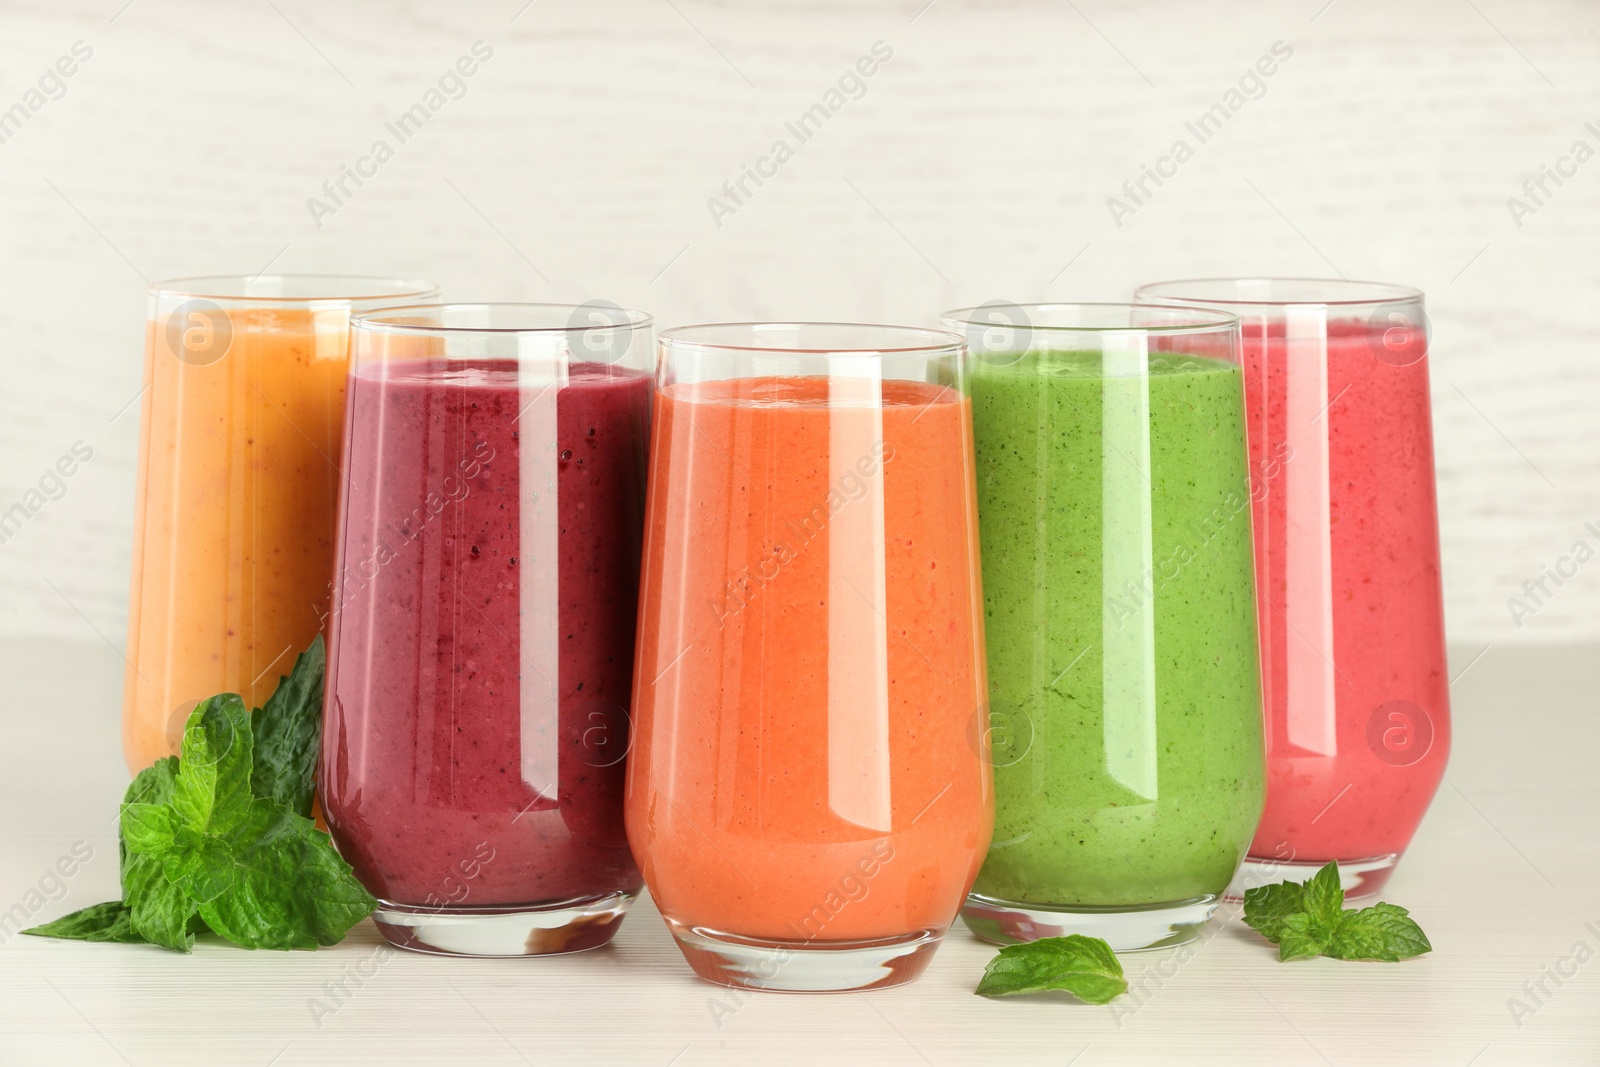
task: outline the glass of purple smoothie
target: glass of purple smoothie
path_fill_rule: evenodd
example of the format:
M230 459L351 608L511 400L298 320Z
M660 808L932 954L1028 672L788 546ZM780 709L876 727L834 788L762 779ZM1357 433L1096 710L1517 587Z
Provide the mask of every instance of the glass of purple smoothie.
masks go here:
M651 392L652 319L643 313L598 303L437 305L382 309L353 319L339 530L319 794L335 844L379 902L374 918L385 938L403 948L450 955L515 956L579 951L608 943L642 884L623 830L623 803Z

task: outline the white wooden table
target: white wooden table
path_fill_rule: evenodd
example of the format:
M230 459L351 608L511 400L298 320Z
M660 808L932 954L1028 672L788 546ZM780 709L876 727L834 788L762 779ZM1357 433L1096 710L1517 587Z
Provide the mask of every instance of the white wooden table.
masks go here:
M0 946L0 1064L241 1064L584 1063L692 1067L703 1064L1120 1064L1124 1063L1544 1065L1600 1063L1600 962L1571 958L1577 943L1600 953L1600 843L1597 839L1600 651L1492 649L1468 668L1475 648L1455 650L1456 743L1448 776L1417 840L1383 896L1413 910L1435 945L1433 954L1404 964L1277 963L1272 949L1231 918L1181 966L1173 952L1126 955L1124 969L1146 992L1112 1007L1085 1007L1057 997L988 1002L971 992L993 949L956 929L920 982L875 994L808 997L735 993L693 978L651 906L641 903L611 948L568 957L503 961L455 960L400 953L376 964L377 933L365 922L342 945L312 953L255 953L204 943L188 958L151 948L7 937ZM122 663L107 645L0 644L10 741L0 748L0 912L48 897L35 922L117 895L114 811L125 782L116 723ZM78 844L94 856L59 886L47 873ZM1534 1010L1515 1022L1512 997Z

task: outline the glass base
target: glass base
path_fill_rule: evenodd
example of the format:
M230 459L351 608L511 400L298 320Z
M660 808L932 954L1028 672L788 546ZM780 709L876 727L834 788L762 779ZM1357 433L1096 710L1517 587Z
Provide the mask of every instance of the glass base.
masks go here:
M1304 883L1317 873L1328 861L1284 861L1267 857L1247 856L1225 894L1229 901L1242 901L1245 890L1263 885L1287 881ZM1341 881L1346 900L1358 900L1376 895L1387 882L1399 859L1399 853L1366 858L1338 861Z
M1216 894L1145 906L1049 906L1011 902L972 892L965 902L961 917L972 932L982 939L1004 945L1078 933L1104 939L1115 953L1171 947L1194 940L1217 907L1219 898Z
M689 927L670 920L666 922L691 968L702 978L717 984L753 990L805 993L841 992L892 987L912 981L925 970L943 937L943 930L920 930L902 936L859 940L801 941L751 938L701 927Z
M611 942L635 895L618 892L564 901L524 906L432 907L398 904L380 900L373 918L380 933L395 946L412 951L440 955L482 957L532 956L576 952L596 948Z

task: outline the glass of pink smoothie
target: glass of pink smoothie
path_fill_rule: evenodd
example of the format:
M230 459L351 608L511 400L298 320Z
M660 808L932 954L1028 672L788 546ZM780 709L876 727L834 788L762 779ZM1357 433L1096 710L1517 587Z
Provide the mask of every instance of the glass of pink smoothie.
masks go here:
M319 794L333 839L379 904L374 920L397 946L444 955L512 956L576 951L608 943L642 884L626 841L622 811L651 394L651 318L610 305L477 304L385 309L353 320L340 527Z
M1428 330L1421 291L1400 286L1339 280L1213 279L1159 283L1138 289L1138 300L1222 308L1241 316L1243 335L1268 768L1266 810L1234 889L1287 878L1301 880L1330 860L1338 860L1348 896L1368 896L1379 891L1410 842L1441 780L1448 755L1450 730L1428 372Z

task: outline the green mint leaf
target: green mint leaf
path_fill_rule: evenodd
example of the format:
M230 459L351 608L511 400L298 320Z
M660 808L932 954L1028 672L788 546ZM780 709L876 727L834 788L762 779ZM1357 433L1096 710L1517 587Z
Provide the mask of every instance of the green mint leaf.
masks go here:
M287 811L273 801L258 799L251 805L248 814L211 847L203 850L180 875L184 885L203 894L220 885L221 891L201 902L199 912L211 930L246 948L307 949L340 942L351 927L371 913L377 905L333 847L329 837L303 816Z
M1314 957L1322 954L1333 937L1333 927L1322 923L1309 913L1299 912L1286 917L1281 925L1279 945L1279 959L1285 961Z
M1344 912L1340 923L1324 953L1334 959L1393 962L1414 957L1431 951L1431 943L1406 909L1392 904L1380 903L1357 911Z
M277 801L296 814L310 817L321 730L323 693L326 664L323 641L320 633L297 659L289 675L281 679L270 699L250 717L254 743L252 785L255 795Z
M170 806L145 803L123 804L120 819L122 842L128 852L136 854L160 854L173 848L175 831Z
M169 756L161 759L137 774L124 794L123 805L142 803L166 805L170 803L175 790L178 758ZM125 841L119 838L119 869L125 877L130 854Z
M1086 1003L1105 1004L1128 989L1120 964L1106 941L1082 935L1067 935L1004 947L989 963L976 991L978 995L992 997L1062 990L1070 992Z
M201 836L184 842L183 846L167 854L163 859L163 869L168 880L179 887L197 906L207 903L226 892L234 877L234 861L228 844L218 838Z
M171 883L165 874L163 860L154 856L135 853L131 858L123 877L124 900L129 909L132 929L146 941L177 951L190 952L195 935L189 926L198 908L181 888Z
M126 790L123 800L123 804L144 803L163 805L170 803L175 790L179 762L177 756L168 756L157 761L137 774Z
M47 923L20 932L29 935L96 942L144 943L145 939L133 929L130 910L119 900L90 906Z
M211 697L196 706L186 725L171 805L179 823L197 832L225 828L245 814L251 801L250 782L253 742L248 710L239 695L225 694Z
M1343 893L1337 862L1330 861L1305 883L1302 909L1330 931L1337 925L1343 912Z
M1281 939L1284 920L1289 916L1303 911L1304 885L1293 882L1284 882L1247 889L1244 899L1243 921L1271 942L1276 943Z

